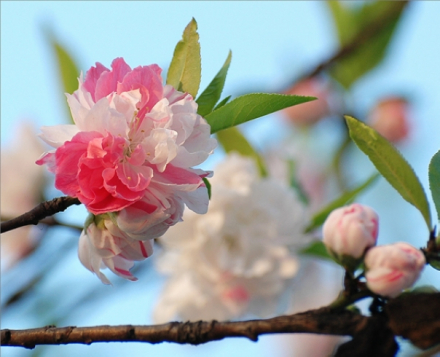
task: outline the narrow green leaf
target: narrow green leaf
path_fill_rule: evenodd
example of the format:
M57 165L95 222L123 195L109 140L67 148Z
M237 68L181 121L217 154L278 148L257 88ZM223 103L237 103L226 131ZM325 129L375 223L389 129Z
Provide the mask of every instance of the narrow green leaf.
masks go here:
M175 48L173 56L168 72L166 83L171 85L176 89L180 91L190 93L195 99L199 88L201 77L201 62L199 38L197 31L197 24L194 17L184 30L182 40L178 42Z
M317 98L289 95L261 93L253 93L251 94L243 95L226 104L220 108L212 112L205 117L211 127L211 133L226 129L263 116L291 106L315 100Z
M325 221L330 213L334 210L347 204L353 202L357 195L361 193L371 186L376 180L376 179L381 176L377 173L375 173L363 183L354 189L344 193L339 197L330 203L314 215L311 222L308 226L305 231L306 233L311 231L316 228L321 226Z
M421 213L430 231L431 229L431 216L429 206L425 192L413 169L395 147L372 128L354 118L349 116L345 116L346 121L349 128L350 136L356 144L369 158L378 170L397 191L404 199L416 207Z
M219 100L224 87L225 82L227 73L229 68L232 56L232 52L230 50L227 59L222 67L208 86L202 93L196 101L198 104L198 113L203 117L208 114L212 111L215 105Z
M233 151L237 152L242 155L253 158L256 162L258 166L261 176L263 177L267 176L267 171L264 162L260 156L247 140L237 127L232 127L218 132L217 133L217 138L219 142L227 153Z
M300 251L300 254L313 256L316 257L324 259L333 261L334 263L334 260L329 254L325 246L322 241L314 241L316 242L312 242L309 246L305 248Z
M436 209L437 213L438 221L440 221L440 150L432 158L429 167L429 183L431 192Z
M223 106L228 102L231 97L231 95L230 95L226 97L218 103L214 109L215 110L216 110Z
M211 185L208 179L207 178L203 178L203 180L207 188L208 194L209 199L211 199Z
M71 94L78 89L78 79L80 72L76 63L66 47L59 43L52 32L50 28L42 28L43 35L45 39L51 48L53 54L57 65L58 75L63 89L63 93L67 93ZM73 120L71 116L70 110L64 95L63 94L62 99L65 104L67 115L71 123L73 123Z
M331 12L333 19L337 32L339 40L342 45L347 43L356 33L359 29L359 25L356 19L355 9L351 10L350 6L345 5L340 1L326 1L326 4Z
M339 2L332 2L328 4L332 12L338 32L341 46L347 45L354 37L359 36L361 33L365 35L359 37L359 45L354 47L341 58L331 69L330 74L347 89L359 78L381 63L385 56L389 44L396 29L406 3L397 1L372 1L350 10L348 6ZM367 39L361 42L362 38Z

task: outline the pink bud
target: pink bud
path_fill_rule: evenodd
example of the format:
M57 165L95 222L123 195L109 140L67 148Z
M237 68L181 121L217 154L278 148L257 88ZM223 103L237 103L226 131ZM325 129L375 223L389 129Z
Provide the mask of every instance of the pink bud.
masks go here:
M286 94L317 97L314 101L287 108L283 111L291 122L299 126L309 126L314 124L329 113L329 106L328 101L329 95L329 91L324 84L315 78L311 78L299 82L286 92Z
M378 232L378 217L375 211L370 207L359 204L352 204L352 205L340 208L333 211L328 217L323 226L323 242L331 254L337 259L342 262L344 256L360 259L366 250L376 244Z
M379 102L371 112L368 120L371 126L387 139L392 142L396 143L406 138L409 132L408 117L408 103L404 98L396 97L390 97Z
M402 290L411 287L418 278L426 262L424 255L421 251L408 244L403 242L393 244L375 247L369 250L365 257L365 265L367 270L366 277L368 288L373 292L386 297L395 297L399 295Z

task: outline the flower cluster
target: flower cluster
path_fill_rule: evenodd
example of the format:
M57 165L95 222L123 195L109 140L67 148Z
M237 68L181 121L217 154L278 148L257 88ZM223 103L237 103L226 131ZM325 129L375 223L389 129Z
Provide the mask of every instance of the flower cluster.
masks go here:
M191 95L177 91L171 86L162 84L161 70L157 65L141 66L131 69L121 57L112 61L111 70L98 63L87 72L85 79L79 77L79 89L67 97L75 125L61 125L42 128L42 139L57 150L43 154L36 164L47 164L50 171L55 174L55 186L66 194L78 198L94 216L111 213L111 223L125 235L123 240L104 224L98 229L87 227L82 236L88 236L88 246L97 249L80 249L80 259L86 267L98 274L95 255L112 269L106 256L101 249L105 239L113 240L111 246L117 245L124 252L121 241L135 249L132 240L144 241L159 237L171 226L180 221L185 206L198 213L206 213L208 205L208 195L203 180L209 173L192 167L201 164L213 151L217 143L210 135L210 126L197 112L197 105ZM140 244L136 254L144 257ZM129 255L124 257L129 261L136 260Z
M324 224L323 231L323 241L331 255L345 267L352 272L364 261L366 272L365 276L368 288L373 292L386 297L397 297L403 289L411 287L419 277L427 260L421 251L406 243L401 242L393 244L375 247L378 233L378 215L369 207L358 204L351 205L334 210L329 216Z
M168 321L178 316L183 319L230 319L249 313L263 316L273 313L278 302L278 298L298 269L298 262L293 253L296 248L302 247L309 242L302 233L305 217L304 207L291 189L272 179L260 178L255 164L253 160L232 154L215 169L216 174L212 181L212 196L208 212L202 218L188 211L184 214L184 222L177 227L170 229L161 239L165 253L159 257L158 269L170 276L155 311L155 320L159 322Z

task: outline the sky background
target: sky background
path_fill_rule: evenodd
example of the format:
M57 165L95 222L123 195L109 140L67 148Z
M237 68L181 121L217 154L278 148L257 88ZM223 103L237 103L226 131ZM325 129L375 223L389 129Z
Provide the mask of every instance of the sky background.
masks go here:
M175 45L181 39L182 31L193 16L197 20L201 46L202 64L202 91L222 65L230 49L234 53L223 94L235 96L251 90L277 91L304 72L330 56L337 48L335 32L325 3L311 1L229 2L111 2L1 1L1 134L2 148L14 139L14 129L19 121L27 120L37 129L43 125L53 125L66 122L61 86L56 75L55 62L43 32L44 27L51 28L60 42L70 49L79 66L84 72L97 61L109 67L114 58L122 56L131 67L156 63L166 70L170 62ZM356 107L366 111L381 95L404 94L412 99L412 136L400 149L414 167L424 186L428 186L427 168L431 157L439 149L440 115L440 70L438 65L440 26L440 2L418 1L410 4L401 22L387 57L380 67L356 83L351 98ZM124 286L127 292L125 299L115 294L90 308L85 309L64 323L82 325L134 323L151 323L147 312L153 305L161 286L160 278L147 275L143 279L151 278L151 284ZM222 355L238 356L243 354L243 347L252 356L278 355L272 339L265 337L257 344L239 340L212 343L197 348L164 344L156 346L114 344L108 345L63 347L63 353L99 356L120 355L129 350L131 356L151 354L163 356L186 352L191 356ZM421 216L382 181L361 200L375 207L381 217L381 240L386 241L406 240L417 246L422 246L426 235ZM255 121L245 128L252 142L259 148L282 137L286 125L275 115ZM42 287L58 289L66 271L76 272L71 284L98 284L97 278L81 267L75 255L69 255L59 267L58 280L54 278ZM38 320L26 319L26 314L15 312L2 318L2 327L17 328L40 326ZM30 356L30 352L3 348L2 356ZM363 155L355 152L352 159L361 167L369 168ZM437 284L432 271L428 268L423 277L423 282ZM44 348L44 356L58 356L62 348ZM141 312L132 311L139 308L139 299L143 299ZM107 287L100 287L100 292L105 297ZM60 300L57 309L67 308ZM114 308L103 308L104 303Z

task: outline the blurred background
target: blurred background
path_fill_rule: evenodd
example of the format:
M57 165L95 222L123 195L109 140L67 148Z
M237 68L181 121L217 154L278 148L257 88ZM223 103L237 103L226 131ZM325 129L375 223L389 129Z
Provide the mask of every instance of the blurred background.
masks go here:
M156 63L166 71L183 30L193 16L197 20L201 46L202 64L201 90L205 88L224 62L230 49L233 55L223 94L235 96L251 92L275 92L316 96L320 99L306 109L299 106L240 126L250 143L267 159L267 165L275 175L279 172L273 163L278 158L294 158L300 165L299 174L305 182L317 182L304 190L309 194L311 210L315 210L365 179L375 171L364 155L346 140L342 114L350 114L370 124L395 144L414 168L424 187L428 187L427 169L431 158L439 149L440 70L437 66L440 2L383 2L390 5L366 6L364 1L337 3L306 1L283 2L73 2L8 1L1 4L1 220L26 212L42 200L60 196L51 183L52 177L33 163L47 147L35 137L41 126L69 123L58 59L65 51L79 70L84 72L98 61L108 67L114 58L122 56L131 67ZM86 214L85 208L74 206L40 226L23 228L2 236L1 328L22 329L54 324L82 326L128 324L152 324L152 312L166 279L154 270L156 255L135 267L136 284L112 277L113 286L103 286L77 259L77 242ZM124 344L96 344L89 346L41 346L32 351L1 347L2 356L73 356L144 355L239 356L245 353L255 356L326 356L335 339L321 339L312 351L310 340L295 336L264 336L256 343L238 339L230 339L199 346ZM417 247L425 245L428 234L420 214L406 202L383 179L378 181L358 200L375 208L381 219L379 243L406 241ZM324 280L318 295L310 286L313 279L300 274L287 299L296 301L288 312L317 307L332 301L341 283L340 269L335 264L319 261L309 272ZM428 266L418 284L440 287L438 275ZM345 46L348 52L322 71L311 72ZM210 171L224 156L221 147L202 167ZM406 344L401 356L417 355L416 350ZM388 11L392 15L386 22L380 20ZM301 305L302 300L316 305Z

